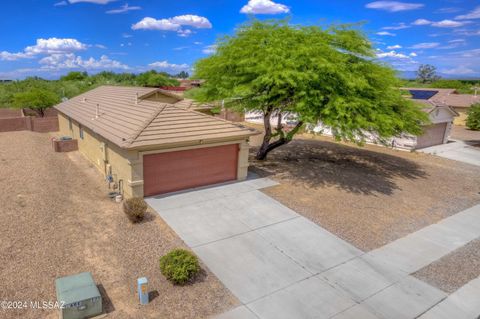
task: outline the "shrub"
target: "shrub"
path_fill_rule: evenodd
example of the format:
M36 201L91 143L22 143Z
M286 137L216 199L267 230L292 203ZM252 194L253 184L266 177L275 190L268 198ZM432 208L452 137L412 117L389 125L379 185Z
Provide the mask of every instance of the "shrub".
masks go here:
M480 103L478 103L470 107L467 114L466 125L469 129L474 130L480 130Z
M184 284L192 279L200 270L198 259L194 254L189 251L182 249L174 249L164 256L160 258L160 269L163 275L169 280L175 284Z
M144 217L147 209L147 205L143 198L138 197L134 197L128 199L123 202L123 209L129 220L135 223L141 221Z

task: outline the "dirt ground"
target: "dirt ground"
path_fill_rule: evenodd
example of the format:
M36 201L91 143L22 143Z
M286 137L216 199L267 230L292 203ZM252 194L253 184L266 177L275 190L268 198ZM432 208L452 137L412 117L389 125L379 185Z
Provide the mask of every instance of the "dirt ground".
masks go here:
M480 131L474 131L469 129L464 126L453 125L452 128L450 136L451 138L461 140L467 142L467 143L480 144Z
M399 151L372 145L361 147L334 142L331 138L308 135L302 135L287 145L279 148L270 153L267 161L254 161L253 156L256 149L252 147L252 169L261 175L270 177L280 182L280 185L266 189L264 192L362 250L367 251L380 247L392 241L472 206L480 202L480 167L473 166L421 153ZM261 135L251 139L252 145L258 145Z
M209 270L202 265L203 271L193 284L181 287L170 284L161 274L159 268L159 258L171 249L185 246L172 230L158 217L151 213L143 223L134 225L129 222L117 204L106 198L107 188L99 173L78 152L66 154L54 153L51 149L48 135L30 132L0 133L0 217L0 300L23 301L56 301L54 283L55 278L85 271L91 272L103 295L105 308L109 313L108 318L203 318L228 310L239 303ZM0 318L58 318L58 310L0 310ZM136 278L147 276L153 301L148 306L138 306L136 294Z

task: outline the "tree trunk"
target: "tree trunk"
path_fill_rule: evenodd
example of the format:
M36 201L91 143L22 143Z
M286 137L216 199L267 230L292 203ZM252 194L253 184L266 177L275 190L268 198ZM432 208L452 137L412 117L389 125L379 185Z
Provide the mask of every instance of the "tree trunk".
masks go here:
M277 126L277 134L279 134L279 139L271 143L269 142L272 138L272 134L270 120L273 111L266 111L264 117L264 121L265 135L262 144L257 152L256 157L257 160L265 160L269 152L281 146L289 143L293 138L303 124L300 120L296 125L291 131L286 134L283 132L281 124L281 112L278 113L279 118Z

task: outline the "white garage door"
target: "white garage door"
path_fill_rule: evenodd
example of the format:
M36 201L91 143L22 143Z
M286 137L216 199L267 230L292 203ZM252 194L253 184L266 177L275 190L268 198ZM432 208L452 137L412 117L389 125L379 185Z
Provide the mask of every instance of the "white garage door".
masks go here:
M443 143L445 132L447 127L447 123L439 123L431 125L425 127L423 135L417 137L417 144L416 148L423 148L435 145L438 145Z

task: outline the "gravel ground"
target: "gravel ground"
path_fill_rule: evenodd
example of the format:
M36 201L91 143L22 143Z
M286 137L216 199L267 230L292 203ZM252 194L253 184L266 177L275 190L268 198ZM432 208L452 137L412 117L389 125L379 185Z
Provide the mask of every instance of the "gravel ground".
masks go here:
M460 248L438 260L413 274L416 277L448 293L452 293L470 281L480 276L480 239L477 239Z
M476 204L480 203L480 168L422 153L399 151L372 145L361 147L332 142L331 138L306 135L302 135L290 143L273 151L267 161L262 162L253 160L255 147L252 151L252 169L261 175L268 176L280 182L280 185L266 189L264 192L364 251L372 250ZM250 141L254 145L258 145L262 137L256 136Z
M480 131L476 131L470 130L463 126L459 126L455 125L453 127L452 125L452 130L450 136L451 138L473 143L475 144L480 143Z
M158 258L171 249L185 246L172 230L152 212L144 223L134 225L129 222L118 205L105 197L107 189L98 171L76 152L67 154L54 153L51 149L48 135L29 132L0 133L0 212L2 219L0 226L0 300L35 301L55 301L54 278L89 270L104 293L104 304L109 313L108 318L202 318L223 312L239 303L209 270L202 265L203 271L193 284L181 287L174 286L164 279L159 270ZM59 318L56 310L0 310L0 318ZM149 305L140 307L137 302L136 291L136 279L142 276L148 277L153 300Z

